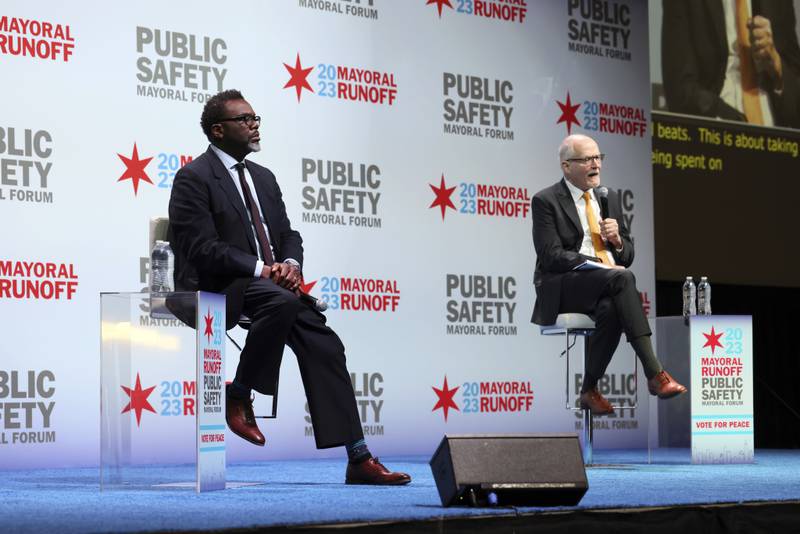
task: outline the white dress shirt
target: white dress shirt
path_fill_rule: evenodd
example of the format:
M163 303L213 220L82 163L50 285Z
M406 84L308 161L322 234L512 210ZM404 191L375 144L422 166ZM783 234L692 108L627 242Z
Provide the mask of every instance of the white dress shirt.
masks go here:
M736 22L736 0L720 0L723 5L725 17L726 40L728 55L725 80L720 95L724 102L744 114L743 95L741 80L740 58L738 48L738 40ZM759 87L759 101L765 126L773 126L774 122L767 93ZM752 13L751 1L747 0L747 13Z
M258 240L248 204L241 187L239 180L238 170L236 169L237 161L231 156L222 150L212 144L210 147L227 169L245 207L245 211L251 224L251 228L260 258L265 257ZM259 222L263 227L268 239L274 258L277 258L267 224L264 218L264 211L261 207L259 199L250 174L246 166L244 168L244 178L250 190L257 205L260 218ZM254 277L260 277L264 266L264 261L259 259L256 264ZM299 262L293 259L287 259L286 262L293 264L299 268Z

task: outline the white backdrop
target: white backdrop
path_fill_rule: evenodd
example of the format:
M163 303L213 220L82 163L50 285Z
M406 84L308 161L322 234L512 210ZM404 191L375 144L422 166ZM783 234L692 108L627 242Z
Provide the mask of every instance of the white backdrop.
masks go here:
M583 2L571 11L567 1L446 1L330 0L244 1L225 9L213 2L65 3L7 0L0 11L0 71L5 93L0 121L0 222L3 228L0 267L0 468L97 464L99 446L99 291L140 291L146 276L148 218L166 214L171 177L183 158L197 156L208 146L198 124L204 95L238 87L262 117L262 151L250 157L276 173L293 226L303 235L306 252L304 271L313 295L341 305L327 312L329 323L344 340L359 399L364 401L368 443L379 454L430 454L444 433L575 431L577 417L564 409L562 339L544 339L529 321L534 299L530 196L560 178L556 148L568 130L595 135L606 157L603 183L621 191L636 246L635 273L651 318L655 312L651 169L650 164L647 2L638 1ZM262 425L270 443L264 450L230 438L229 460L343 455L339 450L318 453L306 431L304 397L295 359L287 349L282 370L279 418ZM364 187L329 185L330 173L303 175L303 159L352 163L358 181L360 164L379 168L379 186L367 189L378 202L346 212L341 205L329 212L318 196L342 195L332 189L363 191ZM155 412L143 411L137 432L179 423L193 429L190 417L161 415L165 381L189 379L152 365L137 369ZM387 74L383 102L356 101L338 97L343 67ZM595 435L597 446L625 446L646 439L647 409L613 419ZM389 308L376 311L343 309L341 303L364 297L358 290L343 290L347 280L389 281ZM632 354L624 341L610 369L608 397L631 397L618 386L632 370ZM500 207L513 210L510 216L482 214L483 206L494 207L491 188L522 197ZM448 308L503 310L502 317L448 316ZM44 273L26 272L33 262L64 264L67 273ZM473 293L471 288L503 283L502 295ZM54 280L75 291L44 299ZM445 110L471 104L478 114L452 117ZM446 377L455 407L439 408ZM444 82L456 78L472 90L464 97ZM309 87L296 94L304 75L290 75L299 60ZM323 215L341 215L343 224L316 222ZM482 327L485 332L447 333L448 328ZM563 120L568 97L578 122ZM447 132L467 125L482 136ZM368 226L350 224L350 216L368 218ZM503 402L506 409L488 412L484 409ZM153 79L158 60L165 75ZM447 288L462 277L470 285ZM499 393L485 387L499 381ZM48 167L45 182L37 169Z

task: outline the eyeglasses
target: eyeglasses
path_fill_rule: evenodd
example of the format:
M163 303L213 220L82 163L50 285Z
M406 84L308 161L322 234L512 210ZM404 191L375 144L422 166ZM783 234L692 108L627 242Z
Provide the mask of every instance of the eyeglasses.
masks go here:
M257 115L245 114L239 116L228 118L220 119L216 122L234 121L248 126L252 126L256 124L260 125L261 117Z
M599 162L603 161L606 155L601 153L596 155L588 156L581 158L569 158L565 161L580 163L581 164L587 165L593 162Z

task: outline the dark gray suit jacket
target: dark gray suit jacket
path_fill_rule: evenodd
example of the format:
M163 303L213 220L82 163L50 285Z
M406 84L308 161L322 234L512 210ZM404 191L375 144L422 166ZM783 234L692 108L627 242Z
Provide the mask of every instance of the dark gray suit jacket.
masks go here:
M235 326L242 312L245 288L253 278L258 255L253 230L243 201L228 171L210 147L206 152L183 167L176 173L169 203L169 239L175 255L175 271L176 289L180 291L202 290L226 294L226 315L227 329ZM276 261L292 258L303 264L302 240L300 234L291 228L279 186L272 172L268 169L246 160L246 166L252 179L259 202L264 212Z
M533 239L537 256L534 281L537 297L531 322L542 325L549 325L554 323L559 312L563 274L570 271L588 259L597 260L597 258L584 256L578 252L584 236L575 204L564 179L538 193L532 198ZM629 231L624 223L619 197L615 191L609 189L609 217L618 220L620 238L623 242L623 250L618 254L609 246L609 250L617 264L628 267L632 264L634 257L634 250Z

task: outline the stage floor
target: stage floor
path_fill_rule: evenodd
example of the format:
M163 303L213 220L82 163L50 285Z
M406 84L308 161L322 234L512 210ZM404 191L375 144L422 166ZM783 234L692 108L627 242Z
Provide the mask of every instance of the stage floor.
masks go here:
M236 528L347 523L433 520L482 516L511 517L554 510L537 508L442 508L426 457L395 457L383 461L390 468L411 473L414 482L404 487L372 487L343 485L345 460L280 461L229 465L228 481L257 483L199 495L186 486L158 485L193 480L193 466L152 467L137 469L131 487L100 492L98 469L92 468L0 472L0 532L116 532L180 530L218 530ZM664 456L656 463L644 464L641 452L595 451L595 461L601 465L587 469L589 489L578 507L563 510L609 509L768 501L800 501L800 451L758 450L755 464L702 466L686 464L689 455Z

